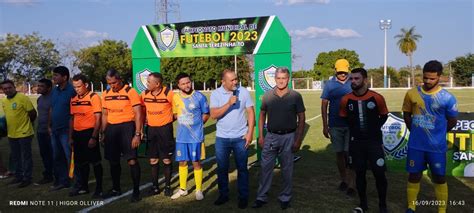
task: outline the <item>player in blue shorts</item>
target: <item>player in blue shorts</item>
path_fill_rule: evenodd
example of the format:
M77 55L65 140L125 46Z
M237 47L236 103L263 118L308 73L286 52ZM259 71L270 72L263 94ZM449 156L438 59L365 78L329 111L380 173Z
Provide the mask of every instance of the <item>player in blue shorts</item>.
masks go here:
M423 86L418 86L408 91L405 96L402 108L405 122L410 131L406 168L409 175L407 187L407 195L408 207L407 212L414 212L416 208L417 193L419 192L422 173L428 166L431 172L435 190L436 198L438 201L438 212L446 212L446 204L448 201L448 190L445 177L446 169L446 156L447 146L446 137L447 131L451 130L456 124L458 111L455 97L450 93L438 85L443 68L442 64L435 59L426 63L423 68Z
M180 92L174 94L173 103L173 112L178 122L176 141L176 161L179 161L179 175L180 185L179 189L170 199L175 199L188 194L186 186L188 173L187 164L188 160L192 162L194 170L194 176L196 187L196 193L195 191L196 200L202 200L204 197L202 191L203 170L200 161L205 159L204 133L203 126L210 116L209 106L206 98L202 93L192 90L190 76L184 73L179 73L176 79Z

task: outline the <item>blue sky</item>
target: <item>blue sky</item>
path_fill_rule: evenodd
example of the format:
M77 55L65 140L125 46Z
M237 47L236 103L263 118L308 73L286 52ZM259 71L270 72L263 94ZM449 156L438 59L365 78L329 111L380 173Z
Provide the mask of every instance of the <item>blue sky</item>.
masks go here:
M399 33L402 27L416 26L416 32L423 36L414 55L414 64L424 64L427 60L436 59L445 63L459 56L474 52L474 4L472 0L252 0L179 0L179 17L172 13L169 22L180 22L202 20L260 16L277 15L292 37L293 53L297 56L292 69L311 69L318 53L343 48L354 50L359 54L361 62L365 63L367 68L383 66L383 53L384 35L378 24L380 19L392 19L392 28L387 33L388 65L398 68L408 65L408 58L399 51L394 36ZM131 44L138 29L141 25L153 24L155 20L154 0L0 0L0 36L10 33L23 34L35 31L47 38L51 38L64 46L81 47L92 45L105 38L123 40Z

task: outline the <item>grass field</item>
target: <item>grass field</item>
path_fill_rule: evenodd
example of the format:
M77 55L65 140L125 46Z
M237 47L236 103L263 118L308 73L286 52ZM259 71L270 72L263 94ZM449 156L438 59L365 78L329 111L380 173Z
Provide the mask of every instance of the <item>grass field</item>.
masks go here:
M303 157L295 165L293 180L293 194L292 207L287 211L292 212L348 212L358 204L358 198L349 198L343 193L336 190L339 180L334 157L329 140L322 135L322 124L320 116L320 91L302 91L303 96L307 111L306 112L307 123L306 132L302 148L297 154ZM216 164L214 160L204 165L204 175L203 188L205 195L205 199L199 202L194 200L194 184L192 172L189 176L188 188L192 188L189 196L173 201L161 194L153 197L146 195L147 190L142 192L143 200L135 204L130 204L127 197L103 206L93 211L108 212L228 212L240 211L237 207L237 194L236 181L237 173L231 165L230 178L230 189L231 201L218 208L212 204L218 195L217 185ZM21 189L6 184L10 179L0 181L0 212L68 212L77 211L87 207L79 205L63 206L24 206L20 207L10 205L10 201L90 201L90 195L68 198L69 189L56 192L48 192L49 186L31 186ZM449 193L449 200L464 201L465 205L461 206L449 206L448 212L474 212L474 178L462 178L448 177ZM406 208L406 173L395 172L389 170L387 174L388 182L388 207L391 212L404 212ZM474 89L450 90L458 99L459 108L460 112L474 112ZM389 111L400 111L404 95L407 90L382 90L378 92L385 96ZM277 168L269 195L269 202L261 211L281 211L276 198L280 190L281 179ZM208 157L214 156L215 124L213 119L205 125L206 139L206 152ZM378 211L377 196L373 174L367 172L368 186L369 207L372 213ZM33 176L35 182L41 178L42 166L37 143L33 140L33 157L34 161ZM434 190L427 176L422 181L419 200L435 200ZM258 177L259 167L250 167L250 202L254 201L258 183ZM127 191L131 189L131 180L128 168L123 161L122 166L122 190ZM140 159L142 171L142 184L150 182L150 168L146 159ZM103 160L104 170L104 190L111 188L111 180L107 162ZM0 148L4 163L8 162L9 147L6 139L1 139ZM433 206L419 206L417 212L434 212L437 208ZM256 160L256 151L254 146L250 148L249 163ZM176 177L173 182L174 190L179 185ZM93 180L89 187L94 190ZM249 207L246 211L255 211ZM178 170L175 164L174 171Z

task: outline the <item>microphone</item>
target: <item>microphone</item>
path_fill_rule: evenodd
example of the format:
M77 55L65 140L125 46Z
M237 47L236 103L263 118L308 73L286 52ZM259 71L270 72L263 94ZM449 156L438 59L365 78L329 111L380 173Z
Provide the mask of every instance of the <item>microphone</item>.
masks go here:
M237 91L238 93L237 89L236 87L236 89L232 91L232 95L235 96L237 96ZM236 103L233 103L234 106Z

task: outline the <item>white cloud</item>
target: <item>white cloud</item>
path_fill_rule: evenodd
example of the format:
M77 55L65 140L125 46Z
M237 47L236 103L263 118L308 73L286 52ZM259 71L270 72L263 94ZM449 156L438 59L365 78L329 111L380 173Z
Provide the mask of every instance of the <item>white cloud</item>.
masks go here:
M38 0L0 0L0 3L8 4L18 6L34 6L40 3L40 1Z
M355 31L351 29L338 29L340 28L334 29L323 28L312 26L302 30L294 30L290 32L290 35L295 39L324 39L331 38L342 39L353 38L362 37L360 34Z
M77 38L90 39L99 38L99 39L103 38L107 38L109 36L108 33L104 32L96 32L98 31L80 29L79 32L66 32L65 35L69 37Z
M331 1L329 0L274 0L275 5L289 5L306 4L327 4Z

